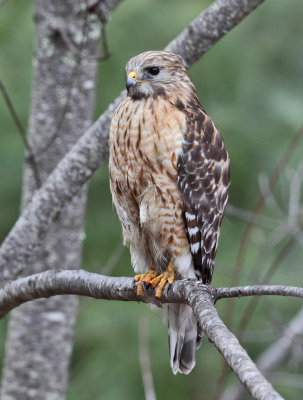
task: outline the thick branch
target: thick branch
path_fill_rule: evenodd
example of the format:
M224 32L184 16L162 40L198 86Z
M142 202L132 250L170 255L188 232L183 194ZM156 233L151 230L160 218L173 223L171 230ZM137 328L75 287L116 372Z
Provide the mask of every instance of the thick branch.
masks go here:
M176 53L182 56L185 61L187 67L189 67L197 61L220 39L228 33L231 29L237 25L249 14L265 0L217 0L194 20L189 25L184 31L167 46L165 50Z
M14 308L21 304L35 299L46 298L56 295L64 294L69 295L73 294L96 298L96 299L115 300L133 301L137 300L136 292L134 283L131 278L115 278L100 275L81 270L64 270L62 271L47 271L18 279L9 283L2 289L0 289L0 316L2 317Z
M235 335L227 328L219 317L210 296L202 295L199 288L194 289L188 285L185 287L191 291L187 292L188 303L192 308L197 320L210 341L213 342L216 347L223 356L227 363L234 371L237 375L240 381L244 384L255 399L271 400L276 399L282 399L282 397L273 389L271 385L263 376L249 357L245 349L240 344ZM208 292L204 289L206 293Z
M22 214L0 248L0 273L4 280L13 279L23 271L29 258L54 219L62 209L78 192L108 154L108 148L107 144L110 121L114 111L125 95L124 90L118 98L114 101L97 121L79 140L71 150L63 159L44 185L34 196L32 201ZM223 36L264 0L217 0L185 29L182 33L167 46L166 50L182 55L188 66L193 64Z
M219 317L213 304L218 299L229 297L249 295L289 295L303 298L303 289L299 288L275 285L269 286L244 287L216 289L200 284L193 280L184 280L175 282L171 288L163 291L161 302L177 302L189 304L207 337L217 348L242 382L256 399L282 399L260 373L234 335L228 330ZM93 297L99 299L133 301L141 300L147 302L153 301L152 291L143 299L138 298L136 292L136 285L132 278L113 278L91 273L84 271L77 271L65 270L63 271L49 271L16 280L6 285L4 289L0 290L0 316L3 316L16 306L33 299L61 294L75 294Z
M28 301L41 298L45 298L57 295L80 295L98 299L130 301L138 301L151 302L153 298L152 291L148 294L152 297L138 298L136 292L136 284L133 279L125 277L110 277L88 272L84 270L68 270L54 271L47 271L18 279L9 283L2 289L0 289L0 317L4 316L10 311L16 307ZM186 303L186 293L183 289L188 287L195 289L195 293L203 288L212 297L214 302L224 298L239 297L259 295L272 295L287 296L303 298L303 288L279 285L248 286L227 288L215 288L203 285L194 280L187 279L175 282L171 290L164 290L161 302Z

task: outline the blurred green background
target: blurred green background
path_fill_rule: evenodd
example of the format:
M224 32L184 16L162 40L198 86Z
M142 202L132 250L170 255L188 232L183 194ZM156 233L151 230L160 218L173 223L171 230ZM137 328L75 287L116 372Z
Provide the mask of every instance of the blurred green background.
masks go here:
M201 102L222 133L231 158L232 185L230 191L230 204L251 211L260 193L260 179L269 176L276 164L303 122L303 2L299 0L268 0L223 39L190 70L190 75L197 89ZM90 399L143 399L144 394L138 358L138 324L148 320L150 354L157 399L213 399L222 366L222 359L214 347L205 340L198 354L197 366L189 376L173 376L169 366L167 336L167 327L163 325L158 311L152 311L145 305L80 299L80 304L67 400ZM212 1L150 0L125 0L113 13L107 27L108 42L112 57L107 61L100 64L95 115L96 119L125 86L124 65L129 58L143 51L162 48L187 26ZM0 77L12 99L23 125L27 128L31 94L32 58L34 42L33 1L6 0L0 7ZM86 237L84 245L83 267L91 271L109 273L116 276L133 274L127 249L122 249L120 225L112 207L108 181L107 161L95 174L90 184L86 223ZM241 276L241 284L255 284L264 275L290 237L286 230L291 181L303 155L303 145L300 141L274 191L273 199L262 210L261 214L271 219L271 225L254 227ZM0 97L0 237L2 241L18 217L19 212L23 157L23 145L2 97ZM272 298L261 301L249 324L242 341L253 359L281 336L285 325L300 309L300 301L287 298ZM214 287L230 285L240 241L246 224L228 215L223 224L213 282ZM284 374L270 378L280 393L288 399L302 398L302 380L290 379L286 372L293 377L303 372L302 357L295 363L291 354L277 370ZM302 286L302 247L296 241L270 282ZM249 299L237 300L233 320L235 330ZM0 358L3 359L6 319L0 323ZM224 319L229 300L221 300L216 307ZM228 384L235 381L234 375L230 374ZM297 350L302 348L302 342L295 345Z

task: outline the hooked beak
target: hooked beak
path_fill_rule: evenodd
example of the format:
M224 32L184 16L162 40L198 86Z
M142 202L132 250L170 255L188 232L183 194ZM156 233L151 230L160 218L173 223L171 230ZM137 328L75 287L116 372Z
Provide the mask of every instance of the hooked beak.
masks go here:
M134 71L131 71L128 76L126 83L126 88L128 92L130 88L138 84L140 85L142 82L146 82L146 80L140 80L136 79L137 75L138 74Z
M132 86L135 86L138 82L138 81L129 76L127 79L126 84L126 88L128 92L129 90Z

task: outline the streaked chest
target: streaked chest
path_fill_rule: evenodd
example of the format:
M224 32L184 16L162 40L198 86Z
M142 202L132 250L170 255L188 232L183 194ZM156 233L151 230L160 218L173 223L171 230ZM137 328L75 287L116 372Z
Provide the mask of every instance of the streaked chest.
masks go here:
M139 100L135 101L128 97L121 104L115 113L112 121L110 135L110 148L111 168L118 174L120 173L131 180L137 180L139 175L143 180L152 174L156 177L160 174L170 176L176 179L177 169L177 159L182 147L182 140L186 125L185 115L168 101L161 98L155 100L151 98Z

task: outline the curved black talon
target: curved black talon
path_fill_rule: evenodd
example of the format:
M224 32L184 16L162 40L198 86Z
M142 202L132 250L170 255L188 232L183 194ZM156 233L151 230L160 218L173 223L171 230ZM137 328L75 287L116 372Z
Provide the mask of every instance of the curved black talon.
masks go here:
M146 294L147 294L147 290L150 285L148 285L150 284L144 281L142 281L142 287L145 293Z

